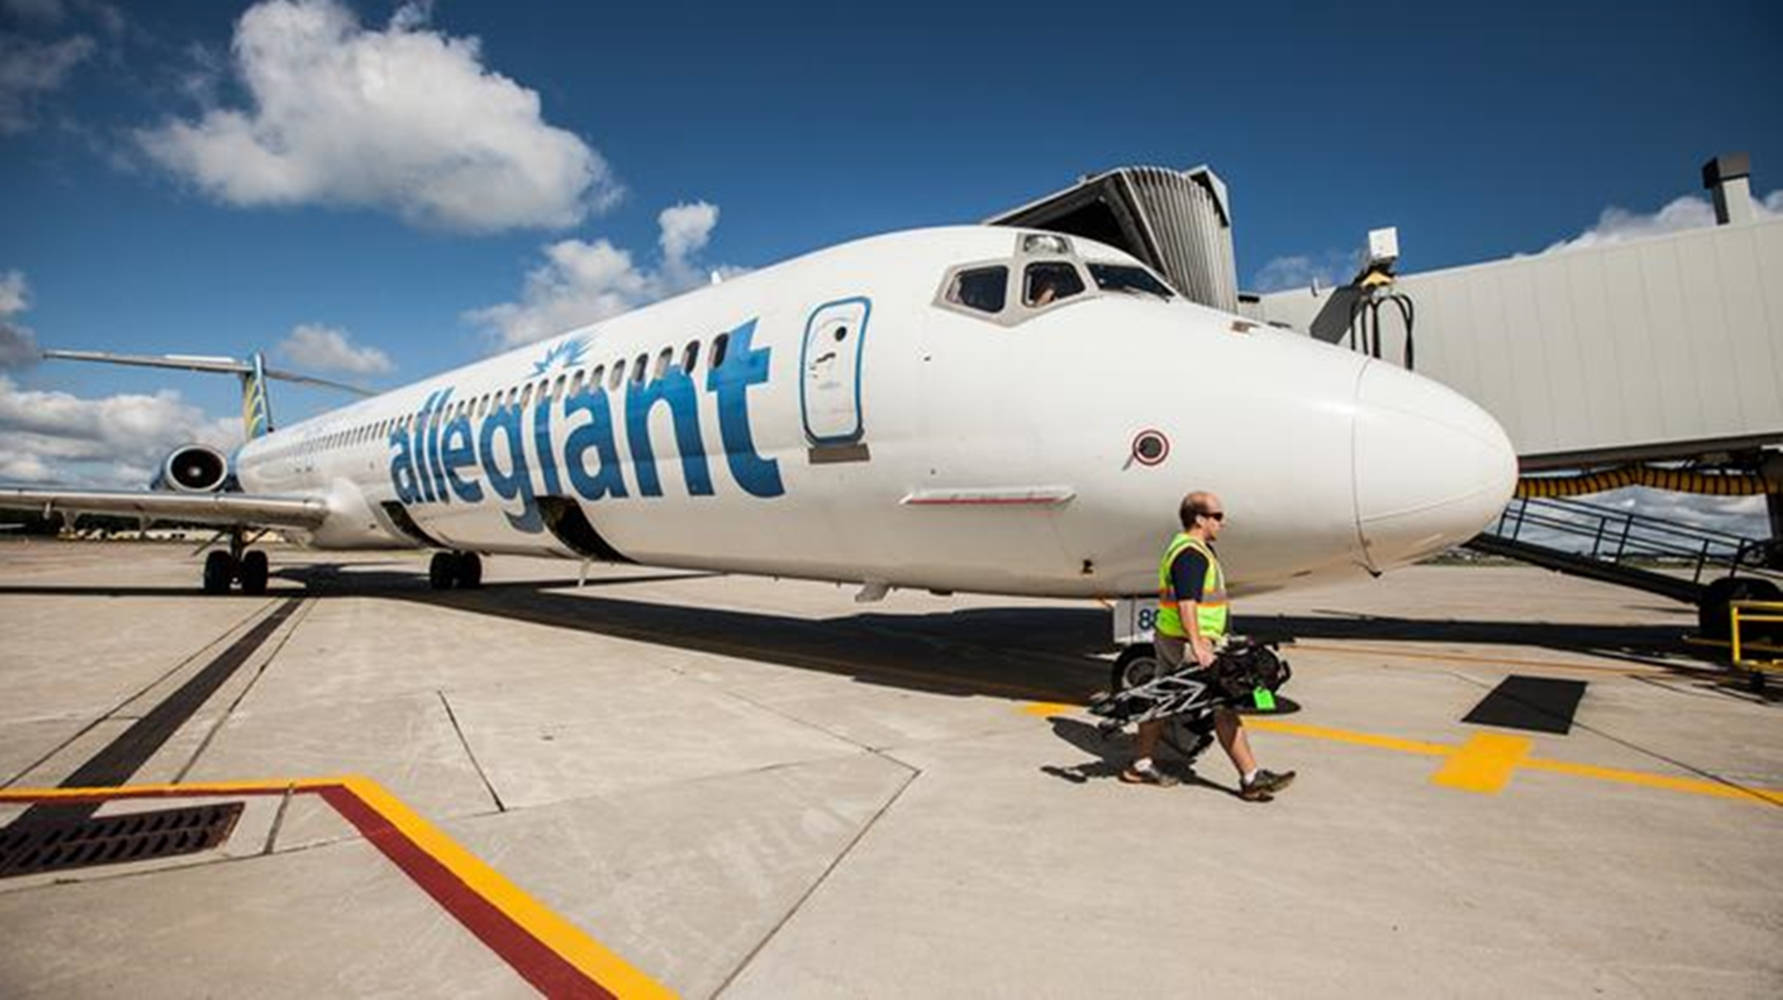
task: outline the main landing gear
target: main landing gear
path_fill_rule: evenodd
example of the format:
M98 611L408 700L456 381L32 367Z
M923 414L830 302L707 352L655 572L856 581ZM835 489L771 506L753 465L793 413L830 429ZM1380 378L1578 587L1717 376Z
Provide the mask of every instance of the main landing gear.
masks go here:
M480 556L473 552L438 552L433 555L429 570L430 587L435 590L462 589L475 589L481 587L482 567Z
M243 595L257 596L265 593L269 576L268 558L263 551L246 549L247 541L240 531L227 532L229 543L229 550L213 549L207 555L202 576L202 592L206 594L227 594L233 584L238 584Z

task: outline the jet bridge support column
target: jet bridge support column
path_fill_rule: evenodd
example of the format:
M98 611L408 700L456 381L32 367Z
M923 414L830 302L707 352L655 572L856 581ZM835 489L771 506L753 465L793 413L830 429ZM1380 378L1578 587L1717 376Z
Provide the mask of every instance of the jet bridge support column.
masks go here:
M1765 453L1760 468L1768 487L1766 495L1771 544L1768 563L1771 568L1783 569L1783 450L1772 450Z

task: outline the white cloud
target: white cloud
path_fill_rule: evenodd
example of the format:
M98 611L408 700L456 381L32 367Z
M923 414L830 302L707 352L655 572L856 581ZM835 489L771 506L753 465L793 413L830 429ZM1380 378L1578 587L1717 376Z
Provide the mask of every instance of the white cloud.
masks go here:
M405 3L382 29L366 28L337 0L264 0L243 13L232 46L235 73L251 99L247 108L211 108L195 121L177 120L135 134L149 157L223 202L240 206L324 204L386 209L415 224L473 231L493 231L516 227L573 225L617 199L621 192L602 157L575 135L543 121L538 93L484 67L479 40L426 29L427 6Z
M363 375L376 375L392 372L396 366L380 348L353 346L346 331L317 324L300 324L275 348L280 356L306 368Z
M61 88L76 65L89 57L95 49L94 40L84 35L75 35L55 42L42 42L14 35L0 35L0 136L29 130L34 124L31 112L37 98Z
M1321 254L1279 256L1270 260L1252 277L1251 290L1264 293L1307 287L1316 281L1321 288L1329 288L1348 281L1354 274L1357 264L1357 253L1350 251L1328 250Z
M0 369L23 367L34 363L41 355L32 329L15 322L14 318L28 308L29 293L25 277L21 271L13 270L0 274Z
M1544 253L1605 246L1691 229L1709 227L1716 224L1714 209L1705 195L1689 194L1675 199L1654 213L1641 214L1616 206L1607 207L1602 211L1596 224L1573 238L1557 242L1544 249ZM1783 217L1783 189L1753 201L1755 215L1761 219Z
M718 220L719 210L717 206L702 201L678 204L665 209L659 215L660 238L659 242L665 258L671 260L683 260L705 247Z
M24 275L15 269L0 275L0 319L9 319L16 314L28 308L28 288Z
M239 420L210 417L169 389L152 395L120 394L96 399L79 397L65 392L25 389L6 376L0 376L0 478L110 486L145 486L148 467L182 444L200 442L228 450L241 440Z
M544 247L545 262L528 273L519 302L504 303L466 313L466 319L485 328L501 347L512 347L549 337L705 284L707 280L695 257L706 246L719 217L719 207L705 202L680 203L663 210L658 216L661 259L656 268L636 264L631 253L603 238L590 242L577 239L562 240ZM741 273L741 268L718 268L721 277Z

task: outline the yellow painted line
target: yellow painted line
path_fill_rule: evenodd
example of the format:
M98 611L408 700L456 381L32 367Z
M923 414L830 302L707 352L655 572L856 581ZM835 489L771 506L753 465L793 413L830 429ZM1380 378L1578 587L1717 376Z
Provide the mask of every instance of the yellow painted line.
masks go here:
M1071 714L1080 710L1081 706L1063 703L1051 702L1033 702L1020 706L1020 710L1027 714L1044 717L1056 715Z
M1753 788L1710 780L1680 777L1526 756L1533 745L1527 738L1493 733L1475 733L1465 745L1426 742L1257 716L1245 716L1246 728L1412 754L1449 758L1430 780L1440 786L1490 794L1500 790L1520 768L1692 794L1783 806L1783 789ZM1032 703L1022 708L1031 715L1048 716L1076 710L1076 706L1053 703Z
M359 774L330 777L79 788L0 788L0 802L167 797L205 797L344 789L423 852L551 951L613 995L625 998L671 998L676 995L525 892L510 880L457 843L377 783Z
M345 778L344 786L477 893L584 974L619 997L666 998L676 995L541 903L476 856L470 853L372 780L359 776Z
M1446 755L1456 752L1452 746L1351 731L1269 718L1246 716L1244 720L1246 727L1264 731L1278 732L1310 738L1320 739L1423 755Z
M1496 733L1477 733L1449 757L1442 767L1430 778L1434 784L1481 794L1496 794L1508 784L1516 769L1528 756L1533 744L1530 739Z
M1700 779L1677 777L1561 761L1533 758L1521 762L1523 768L1681 792L1747 801L1760 800L1783 807L1783 789L1769 789L1753 788Z
M102 797L116 799L154 797L209 797L233 795L278 793L286 790L309 791L323 787L343 784L346 779L339 777L322 778L237 781L181 784L151 784L105 787L47 788L20 787L0 790L0 801L48 801Z

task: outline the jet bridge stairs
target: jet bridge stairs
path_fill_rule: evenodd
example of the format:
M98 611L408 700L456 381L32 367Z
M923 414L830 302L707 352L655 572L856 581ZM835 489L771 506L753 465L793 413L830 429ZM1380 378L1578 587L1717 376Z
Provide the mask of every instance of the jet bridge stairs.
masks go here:
M1700 631L1704 638L1725 638L1729 632L1728 605L1731 600L1777 600L1783 597L1775 540L1761 540L1572 499L1548 498L1515 498L1493 525L1465 545L1481 553L1518 560L1568 574L1637 589L1698 607Z

